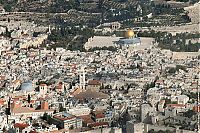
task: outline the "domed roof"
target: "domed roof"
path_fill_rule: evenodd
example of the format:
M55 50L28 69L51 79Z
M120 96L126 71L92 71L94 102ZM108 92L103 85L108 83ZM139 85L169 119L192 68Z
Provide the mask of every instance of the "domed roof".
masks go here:
M133 30L128 30L125 35L125 37L129 37L128 38L135 36L135 34Z
M20 89L21 90L23 91L30 92L34 90L32 84L32 82L28 81L30 82L25 82L21 84Z

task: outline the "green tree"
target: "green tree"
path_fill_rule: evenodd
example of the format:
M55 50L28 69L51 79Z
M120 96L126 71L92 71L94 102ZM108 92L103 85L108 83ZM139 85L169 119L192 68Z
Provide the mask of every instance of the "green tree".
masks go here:
M194 115L196 115L196 112L192 110L188 110L188 111L183 113L184 116L190 118Z
M75 128L74 127L72 124L69 129L71 130Z
M10 4L6 4L5 6L4 4L4 8L6 12L11 12L12 10L12 6Z
M43 120L47 120L48 118L48 114L46 113L44 113L42 118Z
M61 105L60 104L59 111L60 112L66 111L66 108L65 108Z

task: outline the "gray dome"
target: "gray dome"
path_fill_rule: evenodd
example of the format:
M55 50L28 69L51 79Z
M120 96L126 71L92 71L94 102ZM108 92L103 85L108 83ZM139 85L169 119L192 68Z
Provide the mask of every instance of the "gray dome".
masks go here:
M25 82L21 84L20 89L20 90L28 92L30 92L34 90L32 84L32 82Z

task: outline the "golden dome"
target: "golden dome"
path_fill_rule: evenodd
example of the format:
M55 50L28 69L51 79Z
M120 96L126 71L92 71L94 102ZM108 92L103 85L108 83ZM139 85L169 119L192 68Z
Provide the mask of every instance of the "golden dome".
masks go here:
M135 36L135 34L133 30L129 30L127 31L125 36L129 38Z

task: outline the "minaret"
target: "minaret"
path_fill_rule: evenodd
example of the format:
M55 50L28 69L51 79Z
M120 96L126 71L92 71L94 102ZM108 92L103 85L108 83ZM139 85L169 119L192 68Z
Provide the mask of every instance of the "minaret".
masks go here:
M49 24L48 33L49 34L51 34L51 28Z
M85 83L86 85L85 78L85 71L84 67L81 67L81 70L79 72L79 84L81 85L79 85L82 90L85 90Z

